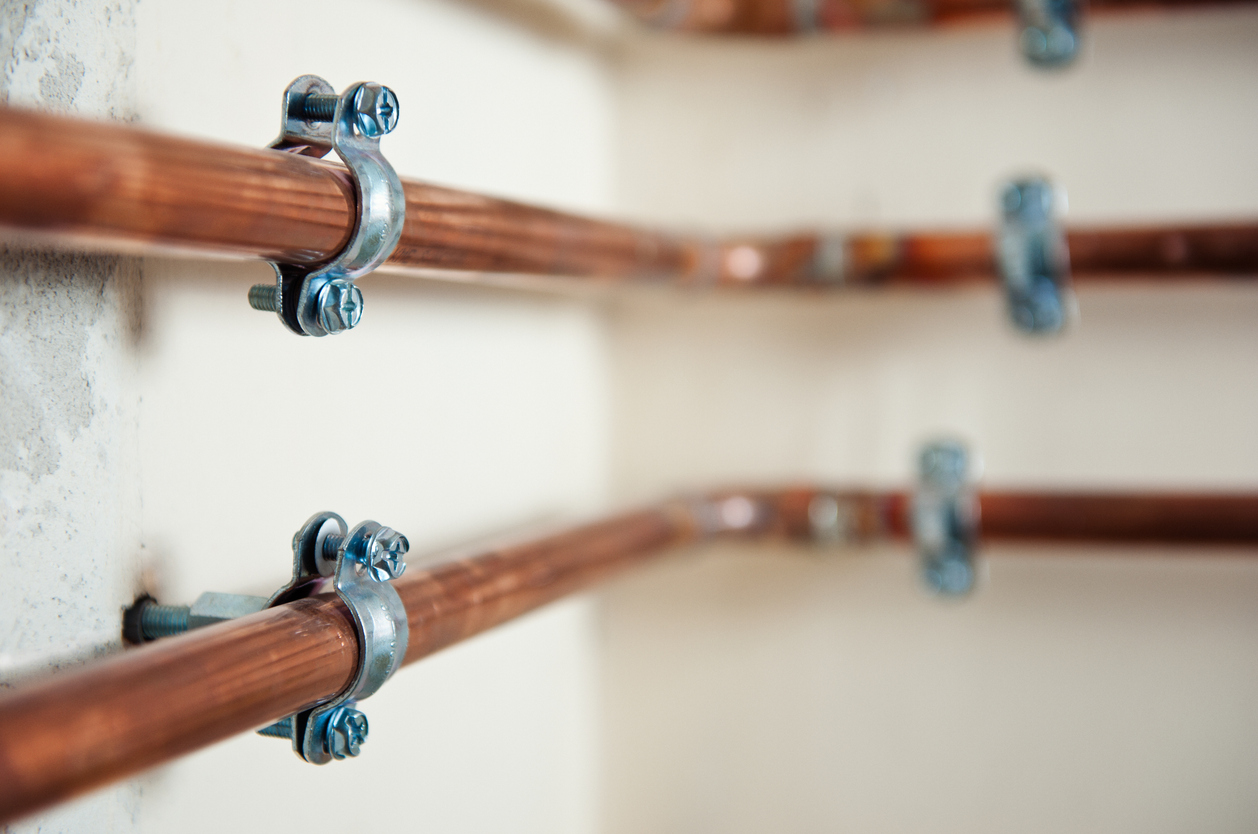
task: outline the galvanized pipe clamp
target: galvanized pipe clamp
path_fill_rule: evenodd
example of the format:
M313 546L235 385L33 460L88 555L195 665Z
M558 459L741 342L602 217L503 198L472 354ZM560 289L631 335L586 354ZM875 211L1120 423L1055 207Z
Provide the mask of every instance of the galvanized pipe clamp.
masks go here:
M358 755L368 732L367 718L355 705L377 691L399 667L406 654L409 632L405 606L389 581L402 575L406 566L403 560L410 546L405 536L373 521L365 521L350 530L341 516L328 511L313 515L293 537L293 570L291 579L269 598L211 592L205 593L191 606L160 605L146 594L124 613L124 635L130 643L146 642L253 613L319 593L330 579L334 591L350 611L357 632L359 655L355 678L345 690L318 706L286 718L258 732L262 735L291 739L295 753L314 765Z
M1079 47L1080 0L1015 0L1020 25L1019 46L1024 58L1032 65L1043 68L1061 67L1070 64L1077 55Z
M358 633L359 661L355 679L345 690L327 702L279 722L288 733L269 728L263 734L289 736L295 753L314 765L357 755L368 730L366 717L355 708L357 702L376 692L401 664L407 649L409 631L405 607L389 580L399 577L406 570L403 558L410 545L402 534L368 520L349 530L343 518L329 511L314 515L293 537L294 564L292 580L272 596L267 607L302 598L318 591L325 579L332 579L334 590L350 611Z
M978 503L969 484L969 455L964 445L951 441L938 441L925 446L919 455L919 487L913 499L911 518L912 533L919 552L923 580L931 590L941 595L960 596L971 591L975 580L974 550L977 543Z
M1070 288L1069 255L1064 235L1056 220L1057 200L1052 185L1043 178L1027 178L1008 183L1001 193L1001 221L996 240L996 255L1012 322L1022 331L1032 334L1049 334L1059 332L1074 313L1074 298Z
M277 313L283 324L298 335L331 336L354 328L361 318L364 299L354 280L378 268L393 252L401 236L405 218L405 198L401 180L379 150L380 137L396 128L399 112L397 97L388 87L362 81L351 86L338 96L327 80L308 74L293 81L284 92L280 134L270 148L321 158L334 149L347 167L355 183L357 218L351 238L344 248L326 264L313 270L286 264L274 264L276 285L258 285L250 289L249 300L253 308Z

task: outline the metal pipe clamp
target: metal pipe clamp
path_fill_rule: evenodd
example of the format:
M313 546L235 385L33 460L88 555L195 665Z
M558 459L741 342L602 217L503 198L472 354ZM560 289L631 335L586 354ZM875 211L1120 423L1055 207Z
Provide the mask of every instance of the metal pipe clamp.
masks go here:
M1070 287L1069 255L1064 235L1056 220L1056 200L1053 187L1044 178L1028 178L1010 182L1001 193L1001 222L996 241L996 256L1005 290L1010 316L1016 327L1030 334L1049 334L1059 332L1073 313L1074 299Z
M353 280L376 269L391 255L400 238L405 220L405 196L400 178L380 152L380 137L395 129L400 111L395 93L380 84L364 82L353 84L338 96L327 80L308 74L293 81L284 93L280 135L269 147L319 158L334 150L347 167L355 184L357 217L352 235L344 248L326 264L313 270L293 265L275 264L276 285L258 285L250 291L250 304L256 308L275 312L287 328L300 335L320 336L333 335L354 328L362 317L363 297Z
M308 596L319 589L325 578L332 578L334 590L350 611L358 633L359 661L355 678L345 690L325 703L280 722L286 732L267 730L264 734L290 736L294 751L309 763L320 764L358 754L358 746L367 736L366 716L354 709L356 702L374 694L402 663L407 650L409 631L405 607L389 581L405 572L403 557L410 546L404 536L373 521L365 521L348 531L345 521L336 513L324 512L313 516L293 538L294 567L292 580L272 596L268 604L272 606Z
M913 536L919 552L923 580L931 590L942 595L959 596L970 592L975 582L974 552L977 541L978 519L978 503L968 482L969 454L963 445L953 441L937 441L926 446L919 455L919 487L913 499L911 519Z
M1076 0L1015 0L1020 27L1019 46L1024 58L1032 65L1043 68L1061 67L1070 64L1076 58L1079 48L1079 24L1081 3Z

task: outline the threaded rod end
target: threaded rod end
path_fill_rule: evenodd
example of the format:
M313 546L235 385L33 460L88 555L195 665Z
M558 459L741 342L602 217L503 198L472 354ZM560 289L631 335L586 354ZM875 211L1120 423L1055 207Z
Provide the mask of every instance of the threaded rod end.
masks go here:
M153 640L186 632L189 627L189 606L180 606L162 605L154 602L150 602L142 607L140 614L140 621L141 633L145 640Z
M300 99L293 101L290 106L289 118L300 118L312 122L330 122L334 119L339 96L323 94L311 93Z
M289 716L257 731L258 735L278 738L291 739L292 735L293 718Z
M259 284L251 287L248 294L249 305L256 310L270 312L277 312L279 308L279 289L277 285L271 284Z
M330 534L324 539L323 548L323 558L329 561L334 561L345 537L338 534Z

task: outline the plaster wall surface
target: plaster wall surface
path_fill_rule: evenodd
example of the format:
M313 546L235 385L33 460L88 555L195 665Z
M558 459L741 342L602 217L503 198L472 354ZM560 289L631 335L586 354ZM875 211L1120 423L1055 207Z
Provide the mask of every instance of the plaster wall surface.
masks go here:
M0 252L0 572L0 690L40 674L52 673L120 649L118 611L134 597L139 586L140 496L137 473L138 419L135 362L141 266L133 259L3 248ZM82 3L71 0L44 0L0 5L0 98L12 105L124 120L134 115L134 5L130 2ZM131 831L141 799L135 784L111 787L11 831Z
M1258 575L1251 553L1110 548L985 548L987 574L970 600L947 603L922 592L908 548L858 552L718 547L638 573L607 593L603 610L606 831L677 831L1253 831L1257 816L1253 597ZM618 294L610 310L616 491L631 499L719 483L821 482L908 487L918 444L939 434L963 438L983 458L983 483L997 487L1245 489L1258 487L1257 294L1247 281L1170 286L1134 281L1079 288L1080 321L1060 338L1029 340L1011 331L995 286L943 292ZM991 223L999 179L1030 170L1050 174L1070 192L1069 222L1085 224L1253 217L1258 211L1258 14L1239 11L1114 18L1092 22L1083 59L1069 71L1040 75L1020 65L1004 26L780 43L662 38L628 41L620 55L620 193L625 211L714 231L776 228L971 228Z
M573 517L599 505L606 491L605 348L598 317L587 301L547 295L495 292L376 276L364 281L367 310L361 329L336 339L299 339L245 303L249 284L274 279L264 264L6 254L0 316L5 415L0 439L5 573L0 640L5 683L56 664L69 647L73 660L117 649L121 610L143 588L172 603L188 603L205 590L267 594L287 578L292 532L315 511L335 509L354 523L370 517L402 530L412 543L412 566L443 546L510 527ZM379 0L348 8L338 3L58 3L48 0L0 10L7 97L11 103L136 121L143 127L256 146L275 137L282 88L298 74L319 73L339 87L376 79L395 88L403 105L400 127L383 146L401 174L586 211L607 210L611 197L609 73L580 37L540 33L456 3ZM247 735L10 827L14 832L288 830L336 825L385 831L588 831L594 827L597 724L592 608L579 600L562 604L402 673L366 705L372 734L363 757L347 766L315 768L300 762L282 742Z

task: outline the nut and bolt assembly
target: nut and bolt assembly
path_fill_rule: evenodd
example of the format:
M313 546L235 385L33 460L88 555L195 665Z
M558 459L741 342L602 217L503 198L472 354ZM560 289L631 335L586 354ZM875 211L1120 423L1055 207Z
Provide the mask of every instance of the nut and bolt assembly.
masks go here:
M393 131L397 124L400 109L396 95L390 88L376 84L366 84L358 89L350 103L353 123L360 132L369 137L378 137ZM301 98L295 98L290 101L288 115L293 118L299 118L312 123L323 123L332 122L336 115L336 109L341 97L337 95L311 93Z
M123 634L130 643L143 643L251 614L332 589L349 610L357 632L359 661L353 682L338 695L320 705L282 719L258 731L259 735L288 739L299 757L315 765L358 756L368 736L368 720L356 704L373 693L395 672L405 656L409 630L404 603L389 582L404 574L409 543L402 533L369 520L350 528L338 514L327 511L314 514L293 537L293 572L291 580L268 598L206 591L190 606L162 605L146 594L123 613Z
M287 328L300 335L319 336L336 335L353 329L363 317L363 296L353 281L370 272L387 259L401 236L405 212L405 200L401 181L380 152L379 139L397 128L400 110L396 94L386 86L371 82L354 84L339 95L323 78L301 75L284 92L280 135L270 148L318 158L334 150L345 163L354 182L357 216L350 238L340 251L320 266L275 265L276 283L255 285L248 293L249 305L257 310L276 313Z
M325 283L316 296L315 304L319 321L328 334L338 334L354 328L361 319L364 305L362 292L350 279L336 278ZM249 305L254 309L267 312L279 312L281 305L279 284L259 284L251 287L248 296Z
M333 758L339 760L358 756L368 736L369 726L366 715L351 705L343 705L330 712L324 721L321 735L323 749ZM293 716L289 716L257 731L258 735L291 740L294 726Z
M355 757L359 755L361 746L368 737L368 721L364 714L350 706L340 706L328 715L323 732L324 749L335 759L342 760L348 757Z

